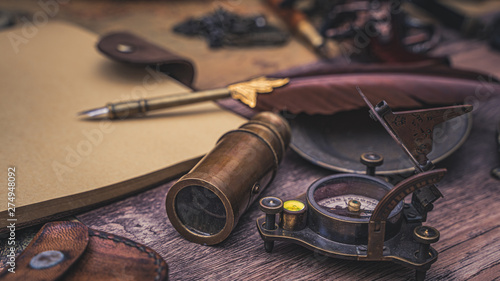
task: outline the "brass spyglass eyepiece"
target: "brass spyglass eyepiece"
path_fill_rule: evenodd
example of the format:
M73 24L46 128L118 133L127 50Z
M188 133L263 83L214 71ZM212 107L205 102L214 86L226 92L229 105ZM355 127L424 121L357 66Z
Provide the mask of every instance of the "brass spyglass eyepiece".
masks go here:
M222 136L216 145L189 173L184 176L167 192L166 207L167 214L174 228L186 239L193 242L210 245L219 243L227 238L237 223L240 217L271 181L290 141L291 134L289 125L281 116L268 112L264 112L257 115L238 129L228 132Z

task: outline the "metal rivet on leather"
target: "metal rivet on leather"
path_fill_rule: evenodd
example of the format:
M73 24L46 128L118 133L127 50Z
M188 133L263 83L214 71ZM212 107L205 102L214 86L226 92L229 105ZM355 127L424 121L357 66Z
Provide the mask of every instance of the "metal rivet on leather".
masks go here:
M118 44L116 47L117 51L121 52L122 53L130 53L134 51L134 50L133 46L126 44Z
M52 267L58 264L62 261L64 260L64 255L62 252L58 251L51 250L49 251L45 251L38 254L32 258L30 262L30 266L35 269L44 269Z

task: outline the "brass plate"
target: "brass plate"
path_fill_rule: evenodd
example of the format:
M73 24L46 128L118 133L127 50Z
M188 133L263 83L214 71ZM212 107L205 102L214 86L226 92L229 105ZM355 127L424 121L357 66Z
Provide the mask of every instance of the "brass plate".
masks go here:
M302 114L291 117L287 116L292 128L292 142L291 147L301 156L315 164L334 171L354 173L366 173L366 167L360 163L359 158L362 153L372 151L382 154L384 158L384 164L377 168L377 174L387 175L410 172L414 170L413 164L402 150L389 135L380 124L369 117L368 110L360 110L340 113L330 116L311 116ZM470 113L437 125L434 131L434 139L433 150L427 157L434 163L441 161L460 147L469 135L472 125L472 117Z

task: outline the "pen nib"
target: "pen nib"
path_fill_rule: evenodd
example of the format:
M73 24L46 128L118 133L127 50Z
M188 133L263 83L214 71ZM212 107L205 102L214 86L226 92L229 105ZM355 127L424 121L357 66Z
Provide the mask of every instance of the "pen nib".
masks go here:
M103 108L98 108L80 112L78 114L79 116L84 115L88 116L86 117L96 118L107 117L109 111L107 107L101 107Z

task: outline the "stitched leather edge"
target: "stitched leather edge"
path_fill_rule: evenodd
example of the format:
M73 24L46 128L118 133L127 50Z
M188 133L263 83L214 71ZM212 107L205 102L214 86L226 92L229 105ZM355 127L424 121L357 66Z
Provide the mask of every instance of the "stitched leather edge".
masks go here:
M153 250L143 245L126 238L107 233L92 229L89 228L89 236L95 236L104 239L111 240L115 242L123 243L127 246L135 248L142 252L147 253L149 257L154 259L154 264L157 266L156 271L155 281L164 280L168 280L168 266L162 257L157 253ZM165 269L165 276L166 277L162 278L162 273Z

